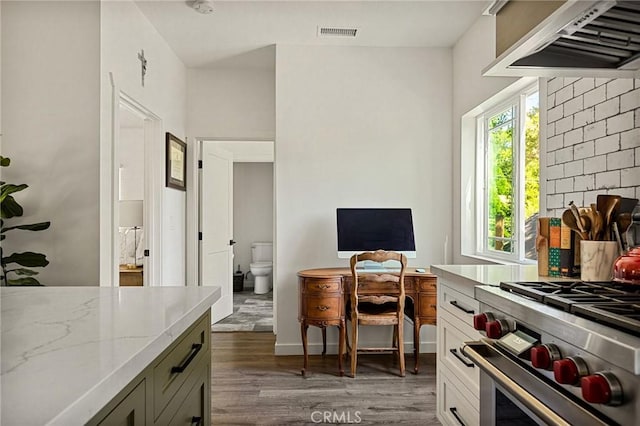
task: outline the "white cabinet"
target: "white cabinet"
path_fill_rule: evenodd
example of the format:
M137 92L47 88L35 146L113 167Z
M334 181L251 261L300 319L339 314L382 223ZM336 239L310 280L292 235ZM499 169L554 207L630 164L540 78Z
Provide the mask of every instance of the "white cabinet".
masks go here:
M473 297L474 287L467 281L438 277L437 334L437 407L438 419L445 425L458 425L462 424L470 426L479 424L479 372L477 367L459 351L464 342L478 340L481 336L472 326L474 314L478 313L479 304Z

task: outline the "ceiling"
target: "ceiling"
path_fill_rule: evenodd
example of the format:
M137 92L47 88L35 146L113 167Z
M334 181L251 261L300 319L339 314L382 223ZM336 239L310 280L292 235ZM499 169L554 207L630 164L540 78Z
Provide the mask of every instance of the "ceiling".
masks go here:
M396 47L451 47L475 21L490 2L486 0L354 1L335 0L331 1L247 1L241 0L213 1L214 12L206 15L196 12L191 6L193 0L138 0L137 5L187 67L242 67L273 68L275 63L273 44L305 45L330 45ZM332 36L318 37L318 26L358 29L356 38L349 38Z

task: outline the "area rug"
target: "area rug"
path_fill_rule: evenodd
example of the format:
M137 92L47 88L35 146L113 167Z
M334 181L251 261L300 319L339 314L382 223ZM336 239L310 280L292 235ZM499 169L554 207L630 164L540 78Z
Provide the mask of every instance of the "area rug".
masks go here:
M227 332L246 331L273 332L273 296L272 292L259 295L249 291L242 292L234 292L233 297L233 314L213 325L212 326L212 332Z

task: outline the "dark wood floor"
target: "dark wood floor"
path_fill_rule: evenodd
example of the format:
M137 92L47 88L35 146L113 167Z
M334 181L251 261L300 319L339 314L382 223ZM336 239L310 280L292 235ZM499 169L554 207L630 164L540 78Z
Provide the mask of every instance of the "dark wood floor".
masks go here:
M239 332L235 333L212 333L212 423L216 425L279 425L348 424L439 425L436 414L435 354L424 354L421 358L421 370L419 375L412 374L413 359L407 355L407 375L403 378L398 376L398 371L391 354L370 354L359 356L357 378L337 376L336 356L310 356L310 371L305 378L301 376L302 356L273 356L275 337L270 333Z

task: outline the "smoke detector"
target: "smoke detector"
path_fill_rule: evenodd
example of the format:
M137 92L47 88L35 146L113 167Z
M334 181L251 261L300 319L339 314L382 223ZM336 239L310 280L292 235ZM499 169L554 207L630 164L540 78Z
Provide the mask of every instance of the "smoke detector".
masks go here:
M194 0L192 4L193 9L200 13L205 14L209 14L213 12L213 2L210 0Z

